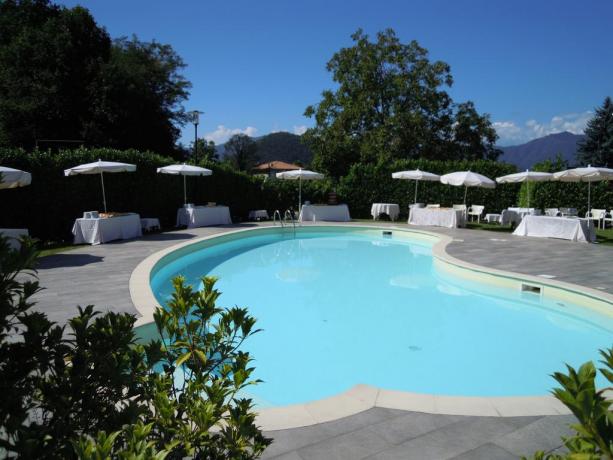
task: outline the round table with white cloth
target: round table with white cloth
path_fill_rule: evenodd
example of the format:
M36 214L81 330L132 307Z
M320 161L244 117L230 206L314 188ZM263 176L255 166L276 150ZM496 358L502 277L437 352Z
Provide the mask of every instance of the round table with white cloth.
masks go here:
M267 210L251 210L250 212L249 210L248 218L252 220L269 219L269 216Z
M595 242L595 231L593 223L588 219L541 216L526 215L513 233L514 235L523 236L564 239L581 242Z
M9 246L13 249L20 249L21 245L20 239L25 236L29 236L28 229L22 229L4 228L0 230L0 234L3 236L8 238L8 242Z
M351 220L348 207L345 203L338 205L303 205L300 212L299 219L300 222L332 221L337 222L347 222Z
M142 231L141 222L139 214L132 213L109 217L85 218L76 219L72 231L74 238L74 244L90 244L95 245L115 240L136 238L142 236Z
M463 227L465 224L465 214L463 210L448 208L411 208L409 215L408 224L423 226L437 226L450 228Z
M178 208L177 215L176 226L185 226L188 228L193 228L207 226L232 224L232 222L228 206L195 206L197 207L185 208Z
M373 203L371 209L371 215L375 221L381 214L387 214L393 221L397 219L400 212L400 208L398 204L390 203Z

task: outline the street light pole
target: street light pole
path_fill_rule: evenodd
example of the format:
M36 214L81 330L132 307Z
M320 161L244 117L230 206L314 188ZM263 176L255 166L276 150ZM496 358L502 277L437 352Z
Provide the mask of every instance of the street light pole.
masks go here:
M191 120L194 125L195 131L194 146L194 150L193 154L194 156L194 160L197 164L198 158L198 146L197 142L198 140L197 133L199 121L199 115L205 112L203 112L196 110L189 112L190 116L191 114Z

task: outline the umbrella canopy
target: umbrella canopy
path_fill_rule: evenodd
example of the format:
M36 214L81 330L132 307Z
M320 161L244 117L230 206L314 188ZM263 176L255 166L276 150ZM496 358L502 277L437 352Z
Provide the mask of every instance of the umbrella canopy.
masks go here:
M553 180L565 182L588 182L588 212L591 212L591 182L613 180L613 169L598 167L593 167L589 165L586 167L581 167L553 173Z
M132 172L136 170L136 165L117 162L110 162L99 160L96 162L79 165L64 171L65 176L70 176L84 174L100 174L102 189L104 211L107 212L103 173Z
M157 173L175 175L183 175L184 195L184 203L187 203L186 194L186 176L208 176L212 175L212 171L208 169L183 163L184 164L178 164L157 168Z
M300 170L286 171L277 173L276 176L277 178L285 180L299 180L299 197L298 210L300 213L301 207L301 182L304 180L319 180L324 178L323 174L316 172L307 170L299 169Z
M441 183L456 186L465 186L464 204L466 204L467 187L472 187L495 188L495 182L487 177L480 174L469 171L458 171L460 172L455 172L444 175L440 178Z
M553 179L553 174L544 172L538 172L526 170L527 171L507 175L500 177L496 178L496 182L503 184L506 183L521 183L526 182L528 189L528 209L530 206L530 199L529 182L542 182L549 181Z
M417 169L413 170L401 171L392 173L392 179L416 180L415 185L414 204L417 202L417 193L418 181L433 181L437 182L440 180L440 176L438 175Z
M1 176L0 183L0 189L16 188L25 186L30 185L31 181L31 174L27 172L16 169L0 166L0 172Z

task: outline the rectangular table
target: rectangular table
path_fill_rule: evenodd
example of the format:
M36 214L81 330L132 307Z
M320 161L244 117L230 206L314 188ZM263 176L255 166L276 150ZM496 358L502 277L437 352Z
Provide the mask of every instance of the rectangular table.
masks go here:
M303 222L320 221L326 221L347 222L351 220L348 207L345 203L338 205L303 205L299 217L299 221Z
M450 228L461 227L465 225L465 215L463 210L448 208L411 208L409 215L408 224L423 226L437 226Z
M197 206L193 208L178 208L177 215L176 226L185 226L188 228L193 228L207 226L232 224L232 222L228 206Z
M72 231L74 238L74 244L90 244L95 245L115 240L136 238L142 236L141 220L139 214L133 213L128 214L103 218L80 218L75 220Z
M591 242L595 241L595 231L594 226L588 219L526 215L513 233L513 235L564 239L581 242Z
M21 246L20 238L24 236L29 236L28 229L15 229L9 228L11 229L0 229L0 233L3 236L8 238L8 243L10 248L19 250Z
M371 215L375 221L381 214L387 214L393 222L397 219L400 212L400 208L398 204L390 203L373 203L371 210Z

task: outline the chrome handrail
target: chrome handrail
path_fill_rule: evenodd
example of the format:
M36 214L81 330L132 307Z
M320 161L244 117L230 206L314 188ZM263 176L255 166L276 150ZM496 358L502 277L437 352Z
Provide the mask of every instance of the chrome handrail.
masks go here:
M281 214L279 210L275 210L273 214L273 225L275 225L276 227L277 217L278 215L280 225L283 227L284 227L283 218L282 220Z
M285 222L289 221L288 220L292 223L294 234L295 237L295 233L296 225L294 217L292 213L288 208L286 211L285 209L284 218Z

